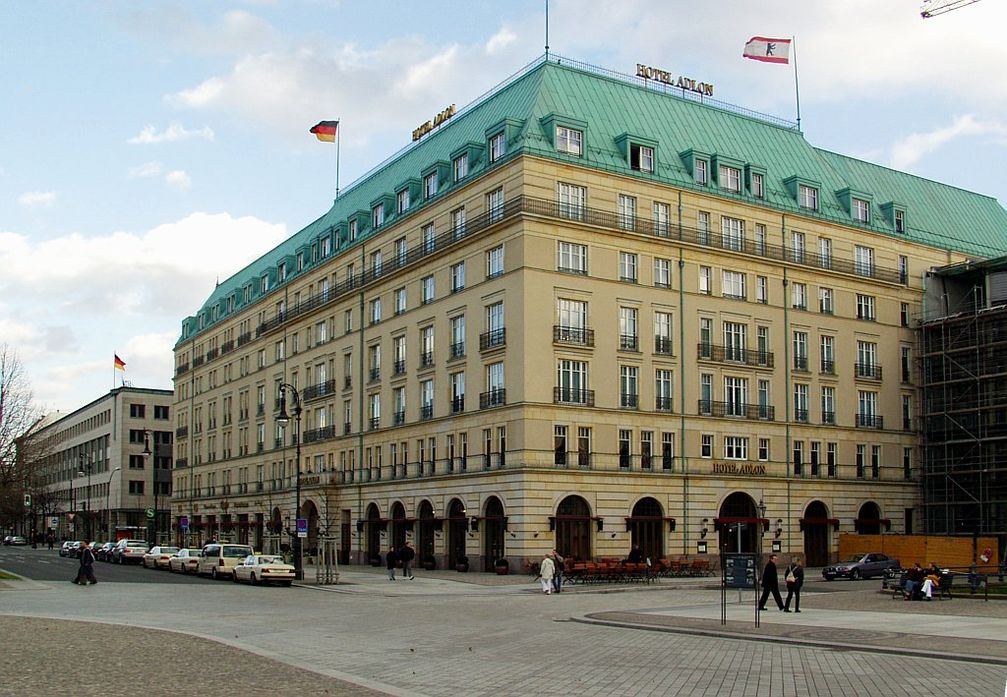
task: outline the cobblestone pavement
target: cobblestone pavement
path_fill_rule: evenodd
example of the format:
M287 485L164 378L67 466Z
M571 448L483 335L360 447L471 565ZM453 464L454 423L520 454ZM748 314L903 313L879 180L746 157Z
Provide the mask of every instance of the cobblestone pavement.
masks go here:
M921 694L1003 696L1007 666L953 661L861 651L648 631L570 622L571 618L606 612L678 616L685 626L699 610L719 616L719 593L697 587L639 589L610 593L595 589L545 597L527 580L517 585L492 585L479 588L436 577L390 583L375 572L345 572L343 585L329 592L306 588L256 588L225 583L196 586L117 583L87 587L24 583L23 590L0 591L0 614L88 619L142 627L159 627L217 639L232 646L294 666L299 675L307 669L400 696L539 696L544 690L583 695L795 696L874 695L917 697ZM877 583L849 592L805 593L801 615L766 614L763 625L766 634L786 617L791 631L827 631L819 623L852 611L872 613L874 626L893 630L941 621L955 623L955 613L990 622L992 636L1007 638L1007 603L984 603L963 599L940 603L901 603L876 593ZM200 668L241 659L217 645L190 640ZM75 641L72 632L58 631L48 642ZM157 695L163 670L145 691ZM271 670L253 670L250 679L270 675ZM152 654L137 652L142 664ZM157 657L157 666L171 666Z

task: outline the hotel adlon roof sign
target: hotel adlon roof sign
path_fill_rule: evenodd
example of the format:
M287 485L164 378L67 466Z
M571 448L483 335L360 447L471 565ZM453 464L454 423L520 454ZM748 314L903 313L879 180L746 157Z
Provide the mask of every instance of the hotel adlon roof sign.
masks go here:
M637 63L636 76L655 81L674 87L697 93L703 96L712 97L714 93L714 85L710 83L700 82L685 76L674 76L671 72Z
M426 122L412 131L412 141L418 140L445 121L451 118L456 112L456 106L452 104L440 112L431 120L426 121Z

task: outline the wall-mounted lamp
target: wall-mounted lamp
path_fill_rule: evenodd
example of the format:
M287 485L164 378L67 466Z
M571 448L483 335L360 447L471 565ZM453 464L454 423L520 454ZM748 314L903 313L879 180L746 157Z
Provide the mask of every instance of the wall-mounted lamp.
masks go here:
M616 538L616 533L612 532L614 533L611 533L611 538L614 539Z
M533 534L533 538L538 538L539 534L540 533L536 532Z
M701 538L705 538L709 532L708 527L709 518L702 518L702 527L700 532Z

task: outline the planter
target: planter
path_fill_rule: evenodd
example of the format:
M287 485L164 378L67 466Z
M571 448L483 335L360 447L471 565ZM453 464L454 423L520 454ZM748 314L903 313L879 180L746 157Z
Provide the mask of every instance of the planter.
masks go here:
M457 572L469 572L469 562L467 556L461 556L457 561L455 567Z
M497 575L507 575L509 572L509 561L505 559L499 559L494 563L494 568Z

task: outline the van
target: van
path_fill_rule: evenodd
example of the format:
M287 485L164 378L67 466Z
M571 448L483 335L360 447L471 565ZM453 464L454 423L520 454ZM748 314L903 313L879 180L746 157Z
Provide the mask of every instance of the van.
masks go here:
M203 547L198 558L197 575L209 575L215 579L227 576L232 576L234 567L246 557L255 553L252 547L248 545L221 543L210 543Z

